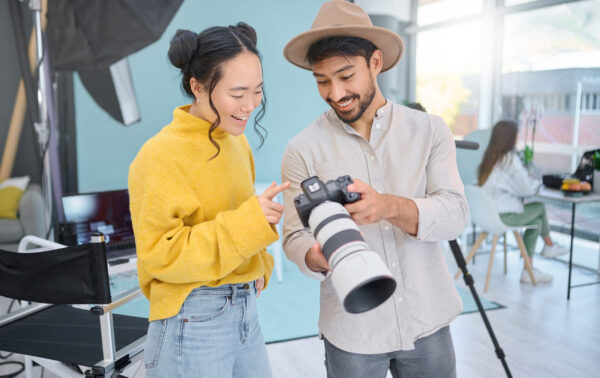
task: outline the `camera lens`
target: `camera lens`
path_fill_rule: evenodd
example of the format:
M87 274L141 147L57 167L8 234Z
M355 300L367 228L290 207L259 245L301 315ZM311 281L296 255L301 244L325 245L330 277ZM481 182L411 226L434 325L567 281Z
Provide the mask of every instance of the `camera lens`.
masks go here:
M331 279L334 287L346 311L353 313L361 313L376 307L386 301L393 293L396 287L396 282L378 254L370 251L357 226L343 206L337 202L325 201L312 209L309 219L309 225L332 269Z

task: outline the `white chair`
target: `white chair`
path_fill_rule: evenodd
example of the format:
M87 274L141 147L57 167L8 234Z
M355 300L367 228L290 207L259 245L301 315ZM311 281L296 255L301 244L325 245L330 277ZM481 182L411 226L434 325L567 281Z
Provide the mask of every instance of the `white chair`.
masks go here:
M478 174L477 171L489 142L491 134L491 129L474 130L465 136L463 140L468 141L477 142L480 147L476 150L457 149L456 154L458 168L461 179L465 185L476 183Z
M477 183L478 172L478 168L483 158L484 153L488 146L491 135L492 129L479 129L471 132L464 136L463 140L479 143L479 147L477 150L457 149L456 152L457 165L462 182L466 185ZM460 238L461 244L465 250L467 246L467 235L470 233L474 235L475 233L475 228L470 220L469 225L470 226L465 228Z
M456 149L456 164L458 167L458 173L463 183L466 185L474 184L477 180L477 170L483 159L483 155L490 141L490 137L492 134L492 129L486 129L482 130L475 130L464 136L463 140L473 142L477 142L480 147L476 150L470 150Z
M482 231L475 242L466 259L466 264L470 261L488 235L492 234L493 238L484 289L484 293L488 291L489 284L494 258L495 250L499 235L505 235L506 232L513 232L515 238L524 261L525 267L529 274L533 285L536 285L531 263L521 236L520 231L525 229L536 228L536 226L524 226L514 227L506 225L501 219L495 202L492 197L479 186L471 185L465 185L465 194L469 204L470 211L472 222L479 227ZM504 241L504 274L507 270L506 263L506 238ZM461 273L459 270L454 278L459 278Z

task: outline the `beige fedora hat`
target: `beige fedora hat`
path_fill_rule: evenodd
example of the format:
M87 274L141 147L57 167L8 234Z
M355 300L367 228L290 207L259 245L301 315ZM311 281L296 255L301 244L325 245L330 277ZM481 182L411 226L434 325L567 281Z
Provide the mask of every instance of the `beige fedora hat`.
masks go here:
M306 58L309 47L315 42L327 37L342 36L348 36L362 38L370 41L382 52L383 58L382 72L392 68L401 58L404 48L403 40L399 35L388 29L374 26L365 11L355 4L342 0L332 0L324 3L314 21L310 30L300 34L288 42L284 48L283 54L287 60L298 67L310 70L312 69Z

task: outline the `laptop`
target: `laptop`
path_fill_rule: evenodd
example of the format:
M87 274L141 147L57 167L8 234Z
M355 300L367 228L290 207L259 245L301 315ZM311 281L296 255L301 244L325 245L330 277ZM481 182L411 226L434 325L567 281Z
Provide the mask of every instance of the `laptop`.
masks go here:
M105 236L107 260L113 263L123 261L136 256L135 241L131 220L128 190L119 190L94 193L83 193L64 195L62 201L66 221L75 223L75 232L78 244L89 243L92 232L102 232Z
M593 182L594 166L593 156L597 153L600 153L600 149L595 149L584 152L582 156L579 164L576 170L573 174L549 174L543 175L542 180L544 185L551 188L560 189L564 178L574 178L591 183Z

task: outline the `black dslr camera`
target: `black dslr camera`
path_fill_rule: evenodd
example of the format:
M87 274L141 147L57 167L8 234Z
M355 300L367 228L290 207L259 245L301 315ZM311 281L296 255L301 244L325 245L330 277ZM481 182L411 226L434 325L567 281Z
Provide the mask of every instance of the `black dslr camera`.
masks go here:
M332 271L330 280L345 310L351 313L361 313L376 307L387 300L393 293L396 287L396 281L378 254L369 249L359 228L343 205L360 200L360 194L355 192L349 192L347 186L353 182L349 175L345 175L324 183L316 176L306 179L300 184L304 194L299 195L294 199L296 210L304 226L309 228L316 241L321 245L323 255L327 259Z
M301 183L301 187L304 193L297 196L294 200L295 206L303 225L309 227L308 219L313 208L326 201L331 201L339 203L343 205L347 203L352 203L358 201L361 196L357 193L348 191L347 186L354 182L349 175L343 175L334 180L330 180L324 183L316 176L311 177L305 180Z

